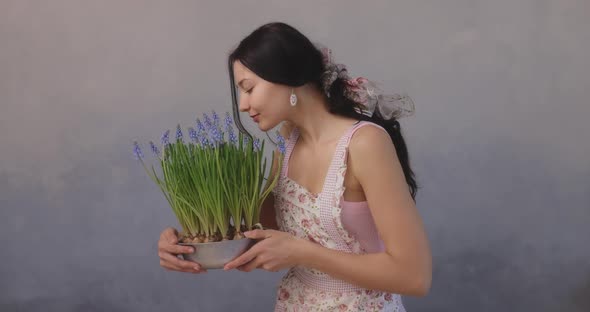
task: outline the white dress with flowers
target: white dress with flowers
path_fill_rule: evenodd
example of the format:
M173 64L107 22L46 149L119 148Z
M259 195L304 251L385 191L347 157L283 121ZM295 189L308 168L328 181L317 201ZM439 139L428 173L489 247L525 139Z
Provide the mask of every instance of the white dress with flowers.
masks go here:
M318 194L313 194L287 176L288 161L299 134L297 127L293 130L287 143L282 169L278 183L274 191L277 220L280 230L316 243L328 248L346 252L360 254L365 252L358 240L343 227L341 220L341 202L344 191L344 179L347 165L346 161L348 145L352 136L357 129L365 125L379 126L373 123L361 121L350 128L338 143L322 191ZM275 311L390 311L405 312L400 295L374 290L365 289L330 276L320 271L296 265L283 277L278 288Z

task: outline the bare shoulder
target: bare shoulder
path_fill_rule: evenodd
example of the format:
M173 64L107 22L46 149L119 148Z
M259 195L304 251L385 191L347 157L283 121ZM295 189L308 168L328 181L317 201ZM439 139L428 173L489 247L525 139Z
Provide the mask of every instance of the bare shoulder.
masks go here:
M389 154L395 151L391 138L385 130L376 126L370 125L366 125L357 130L351 139L349 146L349 150L351 154L361 156L369 156L370 154L377 153L382 154L384 153Z
M380 176L382 177L390 175L392 176L400 174L401 166L394 164L398 163L395 148L390 136L384 129L371 125L367 125L360 128L356 131L351 139L348 150L348 165L351 170L351 174L360 184L365 191L365 195L368 197L367 192L369 188L374 188L376 179L372 180L371 177ZM380 183L391 183L389 182L381 181Z

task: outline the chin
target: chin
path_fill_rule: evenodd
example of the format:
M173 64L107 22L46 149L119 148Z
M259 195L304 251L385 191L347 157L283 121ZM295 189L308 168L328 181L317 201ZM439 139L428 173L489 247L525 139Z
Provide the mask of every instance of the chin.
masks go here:
M258 126L260 130L266 132L271 129L273 128L271 127L269 127L266 125L259 123Z
M258 124L258 128L262 131L266 132L272 129L278 125L278 123L274 124L270 124L265 122L259 122Z

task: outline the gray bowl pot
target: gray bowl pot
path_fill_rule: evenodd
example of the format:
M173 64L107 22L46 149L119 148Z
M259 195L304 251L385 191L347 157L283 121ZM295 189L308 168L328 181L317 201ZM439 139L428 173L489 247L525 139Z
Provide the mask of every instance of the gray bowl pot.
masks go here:
M236 240L229 240L216 242L200 243L179 243L179 245L187 246L191 246L195 248L195 252L188 254L182 254L182 257L186 260L196 262L204 269L222 269L224 265L241 255L251 247L257 241L247 238L244 238Z

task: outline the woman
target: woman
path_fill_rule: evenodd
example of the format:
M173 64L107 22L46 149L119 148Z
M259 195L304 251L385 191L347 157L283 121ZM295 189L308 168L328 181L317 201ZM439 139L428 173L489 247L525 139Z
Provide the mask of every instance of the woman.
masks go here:
M431 254L420 216L415 206L416 184L399 124L396 119L402 116L403 99L379 95L371 82L363 78L350 79L344 66L333 63L329 52L318 48L297 30L283 23L270 23L259 28L242 40L229 57L229 68L235 116L238 110L248 113L261 130L267 131L284 122L280 130L287 143L281 172L275 162L272 172L281 176L273 195L268 197L262 208L262 223L270 229L247 232L247 237L260 241L249 250L226 265L225 270L236 269L248 272L256 268L272 271L290 269L278 287L276 311L309 310L376 311L405 311L399 295L423 296L428 292L431 282ZM194 273L204 272L197 264L178 259L177 254L193 252L189 247L177 246L177 230L169 228L162 232L159 243L160 266L172 270ZM244 131L238 115L235 123Z

